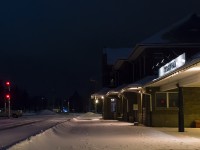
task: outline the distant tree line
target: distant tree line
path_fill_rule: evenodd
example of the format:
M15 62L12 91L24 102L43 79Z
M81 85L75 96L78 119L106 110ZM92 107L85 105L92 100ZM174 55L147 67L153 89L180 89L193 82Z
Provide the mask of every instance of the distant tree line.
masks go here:
M69 97L69 106L70 112L86 112L87 110L87 101L82 98L76 90L73 95Z
M67 99L57 98L59 97L54 97L52 101L52 99L49 99L43 95L38 96L30 97L27 91L25 90L20 89L18 86L14 85L11 84L10 91L9 90L10 97L10 101L11 109L15 110L19 109L25 111L23 112L30 111L38 111L46 109L54 109L54 108L62 110L62 108L66 108L69 109L70 112L87 112L88 110L88 100L81 97L79 93L76 91ZM6 88L5 83L5 82L0 80L0 109L1 109L5 107L5 103L8 104L8 101L5 96L8 91Z
M19 86L14 85L13 86L11 82L11 86L9 91L5 85L5 81L0 80L0 107L1 109L5 107L5 102L8 108L8 99L6 99L6 95L9 94L10 96L10 103L11 109L15 110L19 109L25 111L36 111L40 110L48 108L47 107L47 99L43 96L36 96L32 98L31 98L26 90L23 90L18 87Z
M0 109L5 108L5 102L8 108L8 99L6 99L6 94L9 92L10 96L10 103L11 109L16 110L23 110L23 112L32 111L38 111L46 109L54 109L54 108L62 110L64 108L65 108L71 112L87 112L88 110L88 101L82 97L80 95L76 90L69 98L70 99L65 99L59 98L55 96L55 97L49 99L43 95L36 96L32 97L31 98L26 90L24 90L20 89L17 85L13 85L11 82L10 90L8 91L7 87L5 85L5 81L0 80Z

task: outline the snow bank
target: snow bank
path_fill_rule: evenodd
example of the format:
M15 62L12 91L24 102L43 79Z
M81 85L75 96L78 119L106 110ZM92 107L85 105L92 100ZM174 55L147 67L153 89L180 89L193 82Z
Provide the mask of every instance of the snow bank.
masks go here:
M86 113L81 115L73 119L82 120L97 120L102 119L102 115L101 114L97 114L92 112L88 112Z
M37 114L34 112L30 112L26 111L28 112L23 112L23 116L32 116Z
M40 115L53 115L57 113L50 110L42 110L38 112L25 112L24 111L23 116L27 116Z
M39 112L38 115L55 115L57 113L49 110L43 110Z

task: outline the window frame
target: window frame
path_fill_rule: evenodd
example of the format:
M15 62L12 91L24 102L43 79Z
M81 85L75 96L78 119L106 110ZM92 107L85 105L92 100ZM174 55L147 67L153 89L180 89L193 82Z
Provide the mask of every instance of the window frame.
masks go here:
M177 110L178 108L178 103L177 106L171 107L170 108L170 103L169 94L173 93L178 94L178 92L155 92L155 108L158 109L163 110L168 109ZM165 93L166 95L166 106L165 107L161 107L157 106L157 95L156 97L157 93Z

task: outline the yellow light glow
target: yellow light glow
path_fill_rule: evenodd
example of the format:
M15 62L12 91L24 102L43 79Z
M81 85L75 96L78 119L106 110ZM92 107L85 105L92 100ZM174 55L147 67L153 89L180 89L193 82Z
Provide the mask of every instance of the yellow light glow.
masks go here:
M129 90L134 90L141 89L141 87L130 87Z
M200 71L200 67L198 65L197 67L193 67L187 70L188 71Z
M111 102L114 102L116 100L113 98L112 97Z

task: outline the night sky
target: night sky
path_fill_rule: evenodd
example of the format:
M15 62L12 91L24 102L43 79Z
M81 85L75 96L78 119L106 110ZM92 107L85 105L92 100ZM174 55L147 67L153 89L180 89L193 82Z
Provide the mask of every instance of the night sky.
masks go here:
M127 47L125 48L133 47L141 41L190 14L194 12L200 13L200 0L119 0L18 0L7 0L0 2L0 69L0 79L6 80L7 79L11 80L12 84L18 85L21 88L27 90L32 95L49 95L54 91L56 94L66 98L70 96L76 90L83 95L87 93L89 89L90 79L97 80L100 84L101 74L101 57L102 49L106 47L116 48Z

